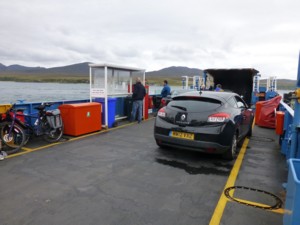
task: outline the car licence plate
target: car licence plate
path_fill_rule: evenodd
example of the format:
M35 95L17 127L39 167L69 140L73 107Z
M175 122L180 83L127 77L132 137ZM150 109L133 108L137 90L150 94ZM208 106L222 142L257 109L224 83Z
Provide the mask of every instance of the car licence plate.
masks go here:
M194 140L194 134L192 133L179 132L175 131L171 131L170 134L171 137L181 138L183 139Z

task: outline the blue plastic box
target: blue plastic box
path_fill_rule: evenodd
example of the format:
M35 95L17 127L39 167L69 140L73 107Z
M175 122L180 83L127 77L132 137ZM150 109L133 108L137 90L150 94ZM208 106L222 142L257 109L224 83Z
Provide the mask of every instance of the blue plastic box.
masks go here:
M108 98L108 128L112 128L113 127L115 123L116 105L116 98ZM102 125L105 125L105 108L106 110L105 102L104 98L95 98L94 102L98 102L102 104Z
M284 225L299 225L300 223L300 159L290 159L288 160L289 166L288 178L287 189L286 198L285 209L285 213L283 219Z
M117 97L116 100L116 104L115 108L116 106L115 113L115 118L125 117L126 116L125 113L125 97Z

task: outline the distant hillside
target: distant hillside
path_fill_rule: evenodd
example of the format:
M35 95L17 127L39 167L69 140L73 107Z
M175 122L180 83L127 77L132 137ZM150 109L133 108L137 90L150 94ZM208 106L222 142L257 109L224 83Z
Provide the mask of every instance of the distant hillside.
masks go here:
M20 65L14 65L6 66L0 63L0 80L5 81L36 82L62 82L81 83L85 83L89 81L89 66L90 62L84 62L82 63L74 64L65 66L48 68L40 67L28 67ZM146 78L152 82L150 83L157 83L161 84L164 79L168 79L172 85L176 85L181 83L181 76L190 76L201 75L203 74L203 70L195 68L191 68L180 66L171 66L173 67L164 68L160 70L146 72ZM295 89L296 85L296 80L282 79L278 79L277 82L278 89L285 89L290 90ZM266 80L261 80L261 85L266 84Z
M46 68L40 67L28 67L20 65L14 64L15 65L6 66L0 63L0 73L7 72L20 72L37 71L41 71L46 70Z
M89 62L83 62L85 63L81 63L65 66L48 68L40 67L29 67L18 65L14 65L6 66L2 64L0 64L0 75L22 75L26 74L35 75L46 75L48 76L52 74L57 75L57 74L69 76L68 75L74 76L83 75L89 75Z
M86 62L82 63L65 66L59 67L55 67L47 69L47 73L59 73L75 75L89 75L89 66L90 62Z
M297 82L296 80L284 79L277 79L277 89L284 90L292 90L296 88L296 82ZM267 81L266 79L262 79L261 81L260 79L260 84L261 86L266 85Z
M157 71L147 72L146 71L146 76L149 77L166 77L164 78L173 77L171 78L177 77L181 78L181 76L191 76L202 75L203 71L199 69L194 68L182 67L177 67L173 66L171 67L165 68Z
M89 62L85 62L71 65L64 66L48 68L40 67L28 67L20 65L14 65L6 66L0 63L0 74L32 74L32 75L36 74L40 75L47 74L47 75L52 74L78 75L89 75ZM198 75L202 74L202 70L194 68L182 67L177 67L173 66L156 71L146 72L146 76L157 77L180 77L184 75L191 76Z

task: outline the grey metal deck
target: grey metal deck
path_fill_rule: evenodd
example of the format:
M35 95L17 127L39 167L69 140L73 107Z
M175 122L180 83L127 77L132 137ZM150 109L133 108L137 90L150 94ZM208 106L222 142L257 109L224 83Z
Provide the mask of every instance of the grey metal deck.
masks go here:
M99 224L103 225L152 224L162 225L166 224L199 225L209 224L215 209L234 164L234 160L229 162L217 156L207 155L198 153L172 149L163 150L157 147L153 138L153 128L154 120L150 120L140 123L86 137L79 140L69 141L37 151L32 152L0 161L0 225L47 225L53 224L68 225L90 225ZM286 180L286 167L284 157L280 155L274 130L255 128L235 184L266 190L282 197L284 193L281 184ZM233 202L227 202L220 223L224 225L245 224L269 224L276 225L282 224L282 214L250 207ZM235 193L252 201L264 200L264 196L257 199L256 193Z

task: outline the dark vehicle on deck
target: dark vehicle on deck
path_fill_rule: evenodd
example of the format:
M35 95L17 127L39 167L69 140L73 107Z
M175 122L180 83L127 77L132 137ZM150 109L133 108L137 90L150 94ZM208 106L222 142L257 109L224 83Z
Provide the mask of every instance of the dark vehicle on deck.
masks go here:
M169 95L166 97L157 96L153 96L153 101L155 108L159 109L167 105L172 99L174 97L181 94L190 91L185 89L180 89L178 90L172 90L170 95Z
M168 146L197 151L218 154L222 154L225 159L235 159L237 152L237 144L242 142L245 136L252 136L252 123L254 115L252 111L238 94L225 92L204 91L200 92L196 91L192 91L173 97L169 104L159 110L155 122L154 135L157 145L161 147Z

